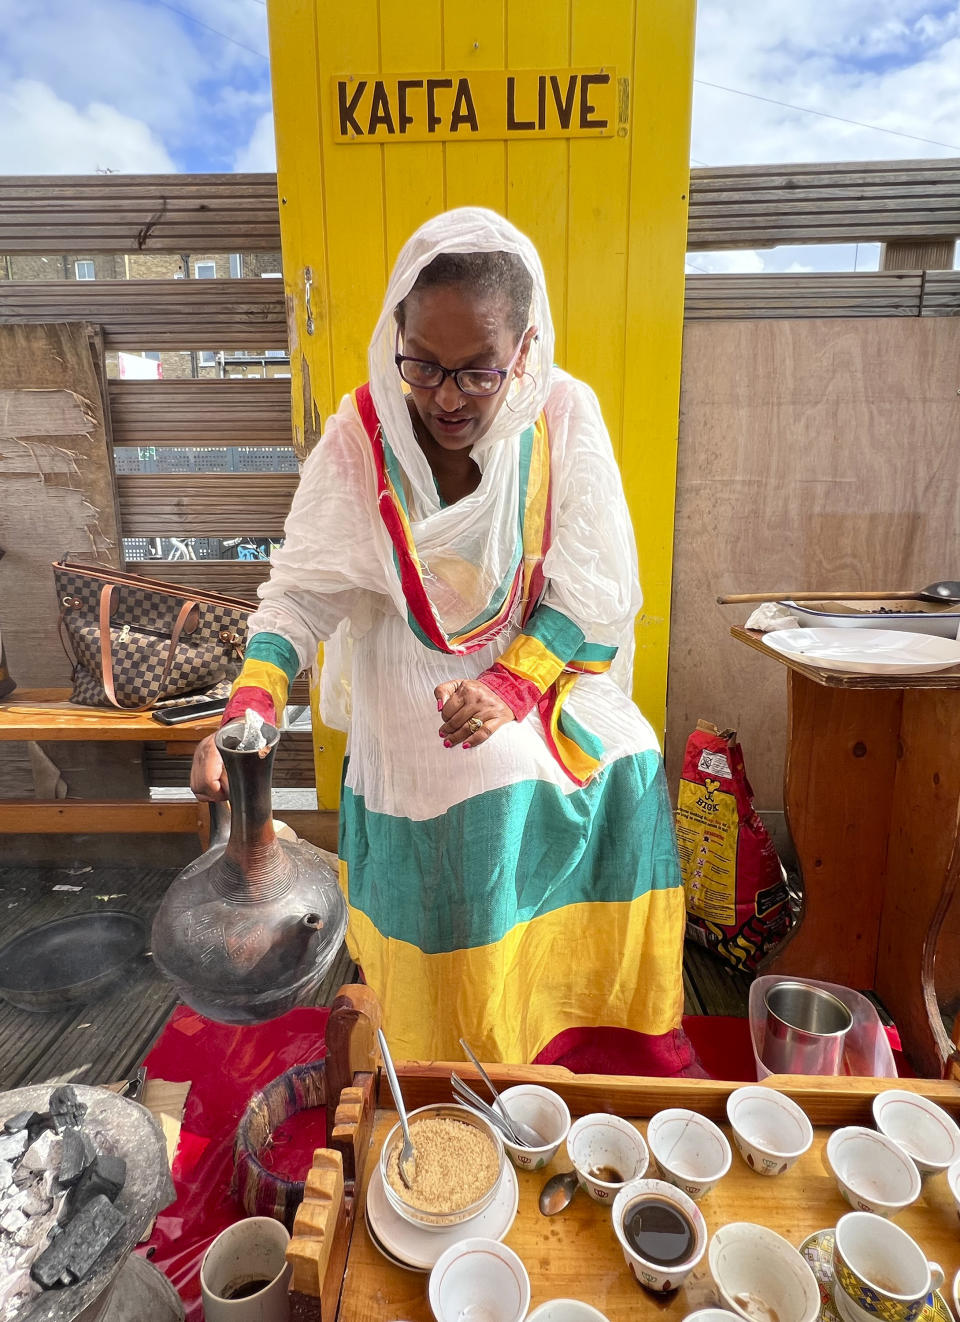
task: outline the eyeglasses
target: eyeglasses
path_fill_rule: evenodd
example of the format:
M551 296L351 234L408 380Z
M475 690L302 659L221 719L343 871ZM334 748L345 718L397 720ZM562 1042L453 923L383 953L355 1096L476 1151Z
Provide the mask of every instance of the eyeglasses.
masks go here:
M506 369L490 368L469 368L453 369L445 368L438 363L407 356L400 353L400 330L397 331L395 362L401 377L407 384L420 389L438 389L448 377L452 377L460 393L475 396L491 396L498 393L513 369L523 345L522 336Z

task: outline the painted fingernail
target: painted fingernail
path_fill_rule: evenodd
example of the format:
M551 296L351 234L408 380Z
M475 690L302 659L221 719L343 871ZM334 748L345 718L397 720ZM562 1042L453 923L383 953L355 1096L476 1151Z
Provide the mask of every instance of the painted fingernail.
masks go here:
M437 704L437 708L438 712L442 712L443 708L443 704L442 700L438 700Z
M466 750L469 750L472 746L471 744L465 742L462 747Z
M444 747L449 748L453 746L451 742L451 741L445 739L443 742L444 742Z

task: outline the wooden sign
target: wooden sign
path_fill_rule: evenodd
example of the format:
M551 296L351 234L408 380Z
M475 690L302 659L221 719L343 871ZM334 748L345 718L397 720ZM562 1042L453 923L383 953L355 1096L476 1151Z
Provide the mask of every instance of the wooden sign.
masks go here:
M339 143L366 143L575 138L625 135L628 112L628 79L619 84L614 67L507 72L498 70L392 75L343 75L331 79L333 138Z

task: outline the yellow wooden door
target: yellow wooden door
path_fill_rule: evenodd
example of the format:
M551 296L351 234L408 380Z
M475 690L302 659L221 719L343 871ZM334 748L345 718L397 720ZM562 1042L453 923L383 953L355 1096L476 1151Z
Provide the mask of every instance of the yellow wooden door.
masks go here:
M367 346L393 260L405 239L428 217L456 205L485 205L505 214L534 240L543 258L556 326L558 363L596 389L619 460L637 535L645 603L638 622L634 697L655 728L663 729L670 598L688 179L688 147L695 0L396 0L270 0L269 12L285 279L289 310L295 443L303 456L342 395L365 379ZM337 806L342 740L318 724L318 792L321 808Z

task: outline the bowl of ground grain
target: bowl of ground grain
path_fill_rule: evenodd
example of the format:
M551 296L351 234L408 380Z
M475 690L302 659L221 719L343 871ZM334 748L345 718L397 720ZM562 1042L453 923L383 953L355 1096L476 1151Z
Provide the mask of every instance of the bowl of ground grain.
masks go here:
M466 1222L483 1212L493 1200L505 1169L505 1152L498 1133L486 1119L457 1104L433 1104L408 1113L411 1140L416 1150L416 1175L411 1189L404 1186L399 1169L399 1155L403 1140L399 1122L387 1135L381 1152L380 1165L387 1201L405 1220L421 1228L442 1230Z

